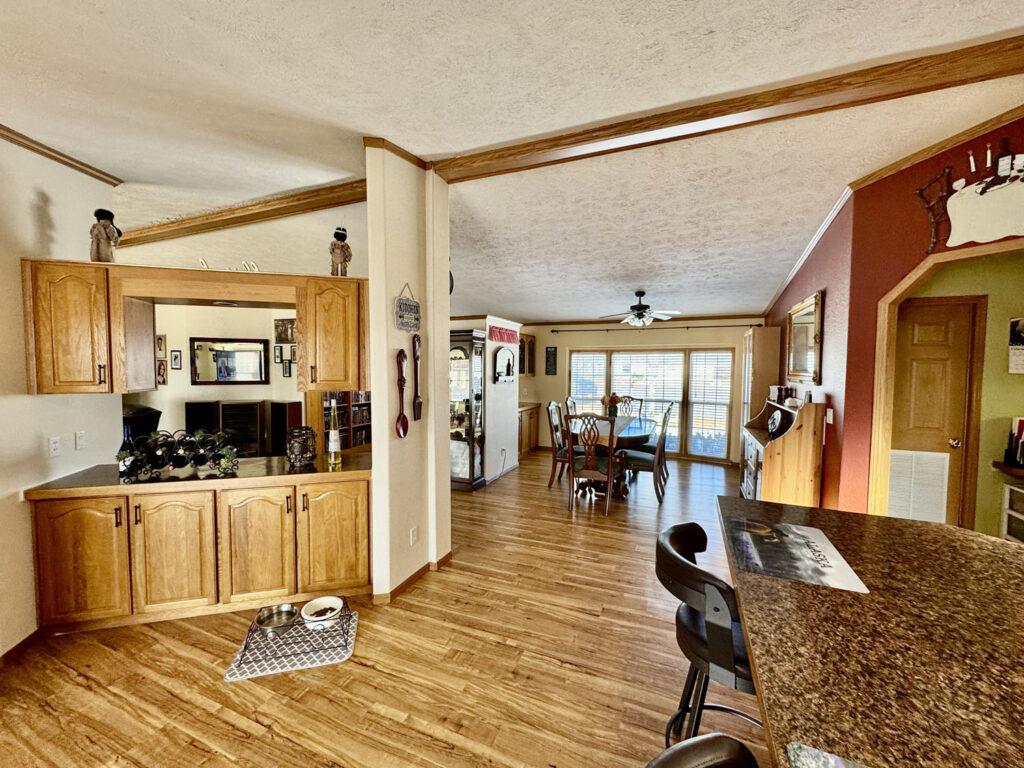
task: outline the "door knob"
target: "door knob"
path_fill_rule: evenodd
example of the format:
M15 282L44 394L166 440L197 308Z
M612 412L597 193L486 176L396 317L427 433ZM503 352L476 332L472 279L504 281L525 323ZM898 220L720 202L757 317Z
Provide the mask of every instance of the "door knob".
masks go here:
M960 448L962 444L961 440L957 438L949 438L948 443L951 448L956 449Z

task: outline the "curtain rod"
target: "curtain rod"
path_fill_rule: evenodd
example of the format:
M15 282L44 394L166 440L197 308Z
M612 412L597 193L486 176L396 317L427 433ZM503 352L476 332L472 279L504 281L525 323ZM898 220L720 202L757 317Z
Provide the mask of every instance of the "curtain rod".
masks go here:
M661 326L640 328L628 327L630 328L580 329L552 329L549 333L556 334L561 333L584 332L605 332L632 331L681 330L708 328L741 328L763 327L763 323L752 323L750 324L717 324L713 325Z

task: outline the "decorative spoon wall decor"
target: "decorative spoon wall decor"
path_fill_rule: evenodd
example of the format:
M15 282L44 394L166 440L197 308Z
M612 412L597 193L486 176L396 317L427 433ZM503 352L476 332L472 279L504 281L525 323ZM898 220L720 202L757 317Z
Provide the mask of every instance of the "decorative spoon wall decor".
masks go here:
M413 408L413 420L420 420L422 415L423 400L420 394L420 375L421 343L421 338L419 334L413 334L414 387Z
M398 377L397 381L399 401L399 412L396 424L396 433L399 438L405 438L408 433L409 422L404 410L404 396L407 379L406 374L407 355L404 349L400 349L396 355L396 359L398 371Z

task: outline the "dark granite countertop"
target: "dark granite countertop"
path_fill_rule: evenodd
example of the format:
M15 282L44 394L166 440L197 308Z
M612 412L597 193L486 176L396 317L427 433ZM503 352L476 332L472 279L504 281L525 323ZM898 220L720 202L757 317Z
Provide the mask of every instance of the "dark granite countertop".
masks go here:
M342 451L342 467L336 470L328 470L325 456L318 456L313 465L294 471L283 456L239 459L238 472L222 477L207 467L192 467L163 472L160 479L129 483L118 478L117 464L98 465L28 489L24 493L25 498L31 500L112 494L165 492L172 489L185 491L282 483L326 481L333 478L344 479L370 479L371 455L369 450L358 448Z
M1024 547L1005 540L940 524L719 497L721 519L736 517L811 526L822 529L871 592L862 594L765 576L738 569L726 533L725 538L774 766L789 768L785 745L794 740L876 768L927 766L986 768L1024 766Z

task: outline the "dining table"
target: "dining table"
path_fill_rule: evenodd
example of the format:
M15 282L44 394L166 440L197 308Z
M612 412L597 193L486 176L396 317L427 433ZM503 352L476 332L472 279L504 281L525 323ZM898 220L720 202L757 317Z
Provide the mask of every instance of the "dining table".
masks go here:
M756 501L731 497L717 498L729 564L772 764L778 768L800 768L804 765L898 767L987 768L1024 765L1024 546L1000 538L944 524ZM770 574L774 566L767 545L750 546L750 536L772 531L764 540L775 544L790 531L807 534L810 527L821 532L812 560L821 559L815 578L841 583L826 571L850 566L855 577L842 588L802 580L816 570L792 571L784 578ZM835 756L850 762L842 763L817 755ZM823 554L831 545L839 556Z
M597 422L598 434L598 445L609 446L609 435L612 436L613 451L638 447L647 443L650 439L655 427L655 421L631 415L617 415L611 423L603 420ZM624 480L624 473L618 471L613 490L614 497L625 498L629 495L629 489ZM569 428L573 435L578 435L580 422L578 417L588 414L576 414L567 416ZM604 484L599 481L588 481L589 486L601 493L605 493Z

